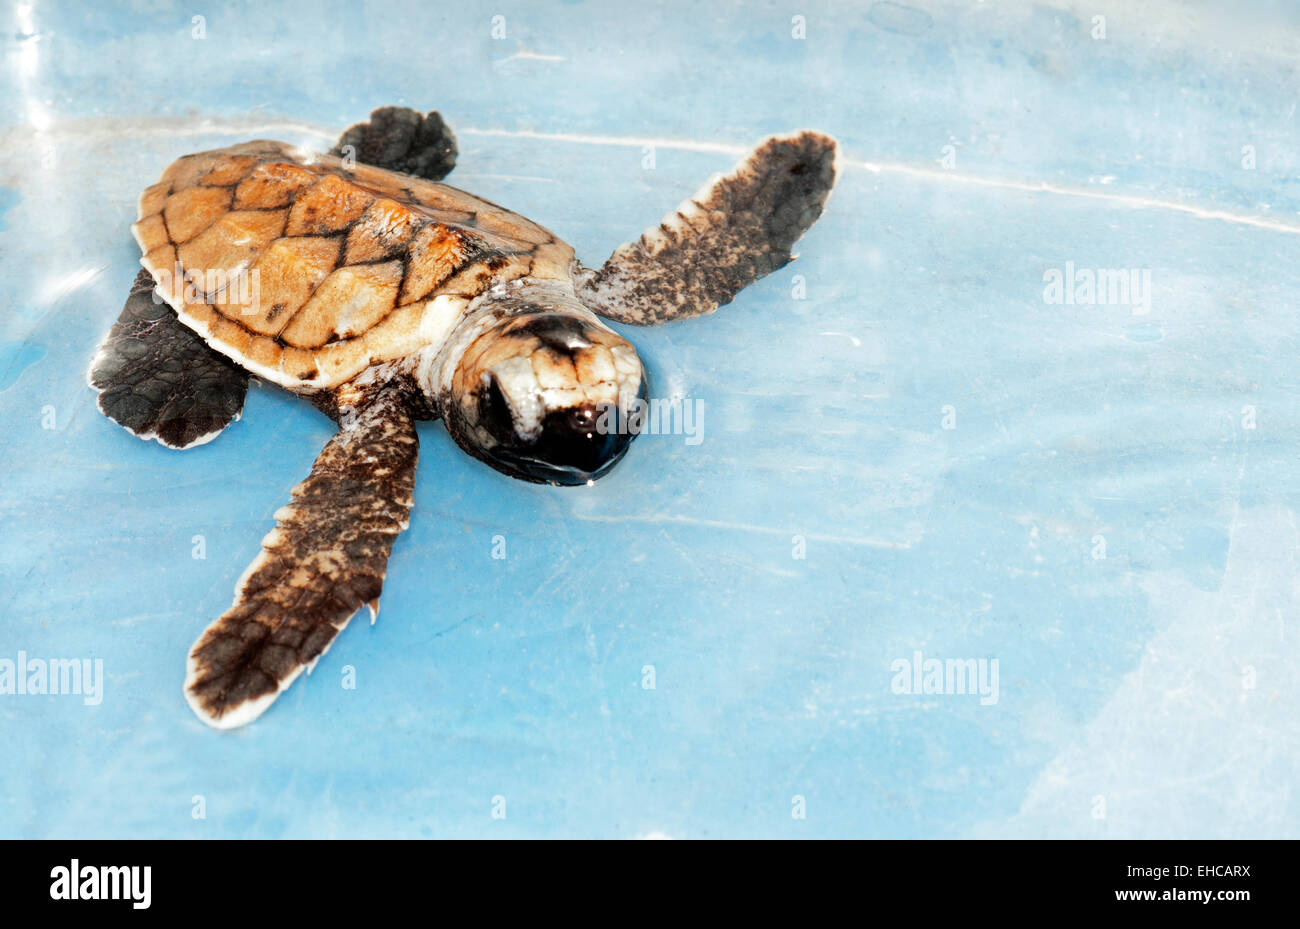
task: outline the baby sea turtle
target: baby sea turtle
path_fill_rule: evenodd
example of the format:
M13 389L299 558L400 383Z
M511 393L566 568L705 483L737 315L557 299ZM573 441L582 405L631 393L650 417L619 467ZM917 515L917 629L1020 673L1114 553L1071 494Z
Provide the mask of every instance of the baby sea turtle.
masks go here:
M236 586L235 604L200 635L189 655L184 695L201 720L224 729L255 719L305 669L310 670L356 611L368 604L373 622L392 544L410 518L418 445L415 420L441 417L459 447L509 476L558 485L584 484L602 475L623 455L635 430L613 427L648 390L636 349L598 318L649 325L712 312L746 286L792 260L791 248L821 213L835 179L836 142L814 131L766 139L728 175L720 176L593 272L575 260L573 249L543 227L476 196L440 183L456 162L456 140L437 113L384 107L346 132L328 154L311 154L277 141L258 141L182 157L142 194L133 231L144 253L142 271L88 374L101 411L139 437L185 449L208 441L239 416L251 374L307 398L339 425Z

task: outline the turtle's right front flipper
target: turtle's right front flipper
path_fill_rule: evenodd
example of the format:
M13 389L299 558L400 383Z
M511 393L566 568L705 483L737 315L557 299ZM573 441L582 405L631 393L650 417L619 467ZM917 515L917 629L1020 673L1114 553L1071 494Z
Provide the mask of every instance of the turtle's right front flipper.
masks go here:
M395 391L381 389L360 407L342 410L340 429L318 457L309 476L293 490L291 502L276 513L277 525L263 540L262 549L238 583L234 605L199 637L189 655L185 697L199 717L216 728L234 728L257 718L305 669L310 670L361 606L369 605L374 616L395 537L407 526L412 505L418 444L414 423L402 397Z
M121 314L91 364L88 377L90 386L100 392L97 405L104 414L141 439L156 439L165 446L181 449L208 442L240 414L248 387L248 372L210 347L199 335L184 325L169 305L153 298L154 282L147 271L139 272Z
M595 313L620 322L649 325L706 314L731 301L744 288L794 259L792 247L820 216L836 180L837 143L830 137L811 130L766 140L728 174L717 176L636 241L619 246L599 270L577 269L578 297Z

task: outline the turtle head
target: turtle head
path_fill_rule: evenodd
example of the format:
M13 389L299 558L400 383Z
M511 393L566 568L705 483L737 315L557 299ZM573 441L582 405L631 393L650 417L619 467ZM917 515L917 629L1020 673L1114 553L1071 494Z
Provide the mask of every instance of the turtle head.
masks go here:
M647 394L644 369L633 345L592 319L568 313L543 311L509 316L477 336L462 353L452 376L446 420L449 432L461 447L505 474L533 482L567 485L583 485L605 474L624 454L634 434L628 428L628 410Z

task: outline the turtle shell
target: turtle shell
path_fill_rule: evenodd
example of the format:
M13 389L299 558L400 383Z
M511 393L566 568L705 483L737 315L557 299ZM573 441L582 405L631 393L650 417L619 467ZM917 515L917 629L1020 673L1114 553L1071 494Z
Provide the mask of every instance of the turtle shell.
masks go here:
M498 206L453 187L361 164L348 167L336 156L310 154L280 142L258 141L179 158L140 197L138 221L131 227L145 255L141 261L181 320L217 349L258 375L290 389L328 388L346 382L371 365L411 354L424 346L441 342L472 299L495 284L523 277L569 281L573 250L546 229Z

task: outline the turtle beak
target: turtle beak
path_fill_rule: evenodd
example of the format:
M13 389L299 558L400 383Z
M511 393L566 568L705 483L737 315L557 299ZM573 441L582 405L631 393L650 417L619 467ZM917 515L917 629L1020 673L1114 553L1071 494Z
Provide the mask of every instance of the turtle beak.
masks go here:
M627 451L635 434L628 430L626 418L616 404L583 404L547 411L535 439L500 444L490 450L489 455L499 470L535 482L566 486L589 484L608 473ZM638 399L645 396L644 377L638 389Z

